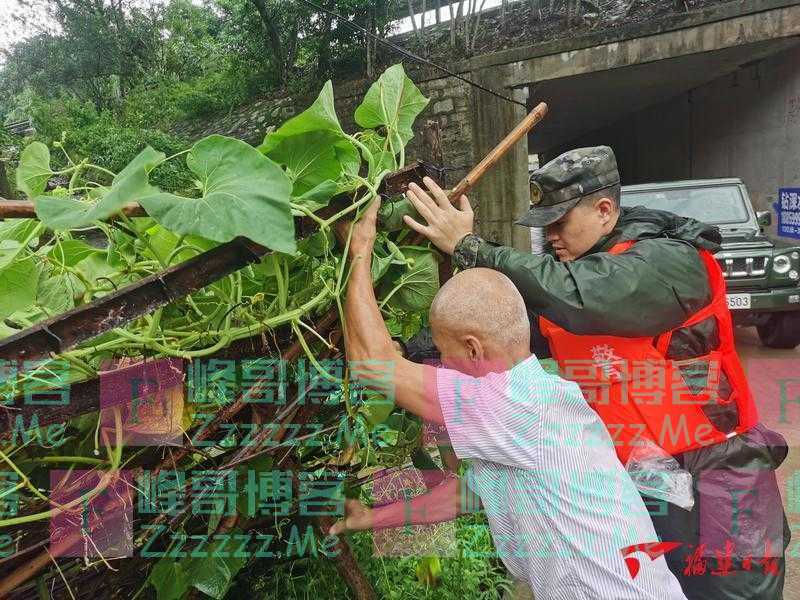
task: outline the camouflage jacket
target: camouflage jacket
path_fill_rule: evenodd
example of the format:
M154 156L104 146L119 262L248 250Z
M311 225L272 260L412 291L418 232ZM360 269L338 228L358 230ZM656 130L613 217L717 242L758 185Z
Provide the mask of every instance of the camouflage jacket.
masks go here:
M467 236L458 243L454 255L454 262L459 268L486 267L500 271L509 277L520 291L531 314L541 315L576 334L614 335L631 337L654 336L676 327L710 301L710 290L705 269L696 249L703 248L716 253L720 248L721 237L717 228L663 211L624 207L613 231L602 239L586 254L576 261L565 263L557 261L552 254L537 255L489 243L474 235ZM636 245L623 254L613 255L607 252L615 243L637 239ZM686 349L677 354L685 356Z

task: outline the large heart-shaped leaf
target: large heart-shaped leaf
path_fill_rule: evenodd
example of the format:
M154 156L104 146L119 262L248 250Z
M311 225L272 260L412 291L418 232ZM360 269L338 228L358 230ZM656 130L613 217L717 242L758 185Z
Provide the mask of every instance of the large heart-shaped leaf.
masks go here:
M115 268L108 264L107 257L102 253L91 254L77 263L74 268L81 273L86 280L95 283L100 278L119 278L119 274Z
M46 188L47 182L53 173L50 167L50 153L48 147L40 142L33 142L24 149L20 156L20 161L16 171L16 178L17 188L23 191L29 198L33 198L43 193Z
M70 273L56 274L51 273L44 277L41 277L37 292L37 296L36 300L37 304L47 311L47 315L51 316L63 313L71 309L75 306L74 297L76 291L74 282L74 278Z
M429 101L406 75L401 63L387 69L368 91L361 105L356 109L355 120L361 127L369 129L385 127L396 154L400 150L400 145L408 142L413 136L412 126L415 119L427 105Z
M346 173L357 171L360 161L358 154L350 142L333 132L317 131L289 137L283 140L273 149L266 153L268 157L285 167L287 174L294 184L293 195L301 196L324 181L337 181Z
M29 307L35 302L38 283L38 272L33 257L29 257L16 261L0 269L0 310L0 319L4 318L17 311Z
M293 202L313 212L328 205L330 201L337 193L339 188L335 181L327 180L317 185L317 186L298 197L293 198ZM301 211L297 211L299 217L302 213Z
M80 240L74 239L60 240L49 252L48 255L54 262L70 267L74 266L81 261L91 255L96 254L100 254L104 252L97 248L95 248Z
M231 584L234 577L247 561L247 557L231 557L229 553L218 552L221 543L213 542L205 556L197 558L189 558L182 561L183 570L190 584L201 592L217 600L222 600Z
M427 310L439 288L438 262L436 256L432 250L416 247L402 247L402 252L409 260L410 264L407 269L392 285L399 286L389 300L388 305L407 311L413 312Z
M147 172L142 164L134 170L130 171L124 177L115 179L114 183L97 202L85 202L70 198L47 196L39 196L34 199L35 208L37 215L46 226L55 230L65 230L89 226L94 222L104 220L120 211L127 203L139 201L144 197L152 195L158 192L158 188L149 185Z
M415 208L407 198L401 198L403 199L383 203L379 209L379 213L378 218L379 226L382 231L391 232L406 228L404 220L404 216L409 216L419 222L424 222Z
M142 253L152 257L161 262L165 262L168 257L176 248L181 238L160 225L156 224L145 231L148 239L147 248ZM172 257L174 263L176 257Z
M35 245L35 238L31 238L38 223L35 219L12 219L0 224L0 270L15 260L32 245Z
M2 239L0 242L0 269L1 269L15 260L18 255L22 252L23 248L22 244L19 241L11 239Z
M343 131L335 111L332 83L328 81L313 104L307 109L285 123L277 130L267 135L258 150L284 166L295 185L293 194L298 197L325 180L339 181L343 175L354 175L358 173L361 162L359 153Z
M406 260L399 248L392 243L384 234L380 234L374 245L371 266L371 276L373 283L377 283L386 273L393 264L406 264Z
M150 572L147 581L155 588L158 600L180 600L188 590L190 585L188 578L180 562L175 561L174 559L165 557L159 560Z
M395 401L379 393L371 391L367 391L363 393L363 405L358 409L372 429L373 428L387 419L392 412L395 406Z
M308 256L315 257L323 256L327 250L333 247L335 243L333 233L329 230L324 231L318 231L310 236L298 242L298 251ZM272 275L275 274L273 269Z
M266 136L264 141L258 150L266 154L273 150L279 143L287 138L314 132L328 132L343 136L344 134L335 111L333 88L331 81L327 81L315 102L307 109L298 115L287 121L279 128Z
M38 226L38 219L10 219L0 223L0 239L7 240L15 240L19 242L24 242L32 234L33 230Z
M295 253L294 225L290 209L291 181L277 164L244 142L219 135L212 135L195 144L187 156L187 166L200 179L203 194L201 198L187 198L168 193L162 193L139 200L147 213L167 229L178 234L200 236L223 243L241 235L277 251Z

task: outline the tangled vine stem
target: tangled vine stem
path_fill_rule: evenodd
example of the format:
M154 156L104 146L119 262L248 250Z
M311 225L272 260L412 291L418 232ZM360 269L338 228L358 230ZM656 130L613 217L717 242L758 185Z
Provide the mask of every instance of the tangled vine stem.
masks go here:
M113 407L115 430L115 447L113 451L107 444L106 448L109 456L110 466L93 489L69 502L62 505L45 496L36 488L25 474L18 468L16 464L0 451L0 458L14 470L21 478L26 487L36 496L48 504L56 505L52 509L38 513L0 520L0 528L30 523L40 520L51 518L91 500L101 493L119 477L119 469L122 461L123 439L123 432L121 415L119 407ZM98 464L104 464L103 460Z

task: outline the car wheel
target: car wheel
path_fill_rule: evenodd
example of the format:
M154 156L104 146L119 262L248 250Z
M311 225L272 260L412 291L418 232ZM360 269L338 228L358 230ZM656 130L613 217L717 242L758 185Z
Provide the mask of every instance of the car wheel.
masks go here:
M771 348L788 349L794 349L800 342L800 312L791 312L773 314L764 325L759 325L757 329L761 342L766 346Z

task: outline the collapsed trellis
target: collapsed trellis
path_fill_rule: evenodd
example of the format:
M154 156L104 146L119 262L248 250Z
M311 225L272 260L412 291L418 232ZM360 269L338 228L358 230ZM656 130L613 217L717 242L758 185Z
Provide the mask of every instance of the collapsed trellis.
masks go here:
M40 323L0 342L0 359L19 361L56 354L178 299L261 258L267 250L241 237L185 262L139 281L96 301ZM11 528L18 551L0 561L6 576L0 580L0 597L36 598L40 591L30 580L51 563L55 564L58 573L51 574L50 589L72 593L75 586L69 586L68 577L80 584L77 588L82 598L104 592L110 597L127 597L126 592L140 586L148 566L144 560L131 559L126 564L125 572L108 570L109 564L104 559L90 568L82 568L78 558L59 565L47 548L46 528L33 526ZM323 407L300 402L304 389L294 389L293 400L279 411L276 404L267 411L248 403L247 396L266 383L259 379L251 388L219 411L201 433L194 437L193 442L208 440L225 425L239 421L250 407L254 423L269 419L280 426L276 429L265 429L255 436L251 445L241 449L219 469L232 468L267 452L273 453L281 449L289 422L296 425L310 422ZM296 342L284 331L274 332L272 346L263 335L232 343L217 355L228 358L277 352L284 361L296 360L312 333L329 340L326 358L342 358L342 353L335 347L341 337L337 310L333 308L315 321L309 332L301 332ZM453 200L468 192L481 176L503 156L505 152L545 116L548 107L541 103L450 193ZM357 599L375 598L375 594L346 542L340 540L335 549L337 568ZM94 402L98 397L97 380L74 385L78 403L66 409L54 410L38 422L40 426L98 410ZM410 182L432 174L420 163L386 177L381 191L388 196L404 193ZM198 448L183 446L156 463L153 473L172 468ZM18 416L27 414L25 406L6 406L6 423L0 422L0 440L13 429L12 421ZM291 445L277 461L277 465L294 473L293 486L297 485L298 463L291 455ZM220 519L212 529L215 534L229 532L238 525L241 517L239 513ZM440 145L433 124L426 131L427 148L441 161ZM4 217L32 216L32 206L8 204ZM317 517L314 522L318 531L326 532L333 521L328 517ZM266 526L268 519L254 519L247 523L249 529ZM62 542L66 548L76 545L79 532ZM163 513L151 520L151 525L163 524L168 516ZM268 451L258 450L266 440L274 444ZM141 465L132 470L135 478L147 465ZM130 215L137 215L136 206L123 209ZM177 524L182 512L166 525L171 527ZM423 239L415 234L411 242L418 245ZM109 509L124 508L112 502ZM199 592L194 588L189 597L196 597ZM448 264L442 267L446 275Z
M65 351L81 342L113 329L178 299L262 258L269 250L242 237L215 248L155 275L148 277L93 302L42 322L0 342L0 360L20 361L42 358ZM265 410L247 402L246 394L254 395L265 381L257 380L254 385L217 413L212 421L192 442L207 441L219 431L223 424L239 421L249 408L260 413L252 417L280 425L277 429L262 429L247 447L241 448L223 468L244 463L263 451L264 443L271 442L270 452L276 452L285 438L287 424L304 425L316 416L322 405L299 403L302 390L296 390L292 401L284 406L273 405ZM5 406L5 419L0 422L0 439L11 432L18 417L31 418L35 411L40 427L98 410L99 379L74 384L70 397L76 401L43 413L39 407L24 404L21 397L15 399L18 406ZM43 542L39 539L0 563L9 575L0 581L0 598L10 593L15 598L35 597L38 593L32 585L25 585L37 572L51 564L51 553L44 549L30 557ZM227 359L262 353L278 354L285 362L297 359L302 351L301 342L279 331L273 346L262 336L241 340L212 356ZM339 571L357 598L375 598L371 586L361 571L347 543L340 540L336 560ZM89 580L103 577L98 583L108 591L122 589L125 583L111 580L120 579L139 581L146 563L136 569L127 568L127 577L113 576L105 569L94 569L94 575L78 571L80 595L95 595L97 590ZM389 197L404 193L411 181L421 183L423 176L435 174L429 166L418 163L387 176L381 189L382 196ZM335 342L341 338L335 306L315 321L314 328L318 334ZM179 462L196 449L184 445L158 463L152 473L176 467ZM36 215L27 203L9 203L2 214L7 217L30 217ZM241 518L236 515L219 522L216 533L231 531ZM285 449L279 465L298 474L300 468ZM332 522L328 519L316 518L317 529L326 532ZM18 540L28 540L30 532L10 530ZM127 210L128 216L144 216L143 211L132 206ZM324 358L342 358L342 352L330 349ZM158 525L166 519L162 513L152 521ZM54 573L56 590L64 583ZM312 342L311 333L305 332L306 343ZM134 474L142 473L142 466L134 468ZM68 539L64 546L68 547L74 542Z

